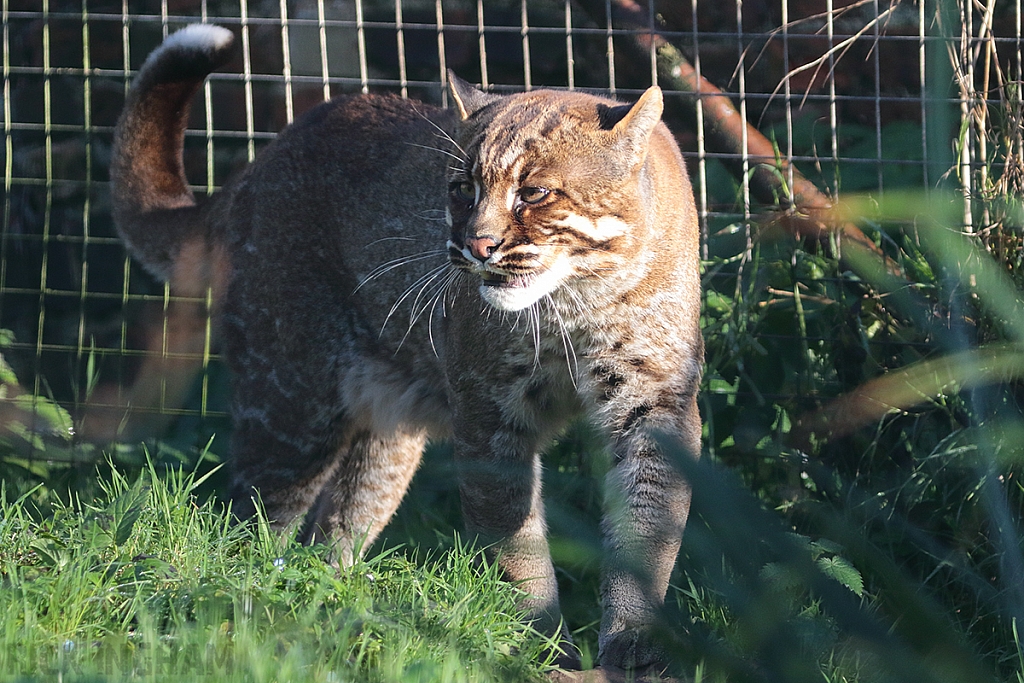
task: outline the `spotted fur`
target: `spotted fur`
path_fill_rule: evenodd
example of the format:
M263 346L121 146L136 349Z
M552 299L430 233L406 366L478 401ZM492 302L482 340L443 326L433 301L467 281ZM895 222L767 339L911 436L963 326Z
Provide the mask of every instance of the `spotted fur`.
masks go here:
M111 188L119 227L134 254L163 278L192 273L188 288L215 287L227 356L234 371L233 497L239 515L252 514L254 493L281 526L306 518L309 539L336 542L342 564L373 540L393 513L408 486L428 437L453 440L466 525L489 546L508 578L521 583L538 627L554 632L559 628L558 596L546 539L539 454L570 420L583 416L604 430L616 457L609 477L600 661L617 666L644 666L660 657L649 636L675 560L689 505L689 487L655 446L655 432L672 434L696 456L701 446L696 400L703 350L699 326L698 222L681 155L661 119L661 92L652 87L632 106L589 95L542 90L502 97L484 94L452 76L453 111L384 96L341 97L316 108L291 125L238 178L201 205L190 194L179 157L188 103L206 74L227 56L222 32L192 30L187 40L170 38L146 63L135 82L116 134Z

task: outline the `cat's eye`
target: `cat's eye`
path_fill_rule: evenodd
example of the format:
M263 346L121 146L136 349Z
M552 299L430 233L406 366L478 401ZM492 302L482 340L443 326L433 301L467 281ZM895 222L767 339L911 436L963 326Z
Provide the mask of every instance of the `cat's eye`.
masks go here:
M449 187L450 194L453 198L470 205L475 204L477 196L476 187L474 183L469 181L462 181L460 182L452 182Z
M519 189L518 196L521 201L527 204L536 204L542 201L549 196L551 190L541 187L523 187Z

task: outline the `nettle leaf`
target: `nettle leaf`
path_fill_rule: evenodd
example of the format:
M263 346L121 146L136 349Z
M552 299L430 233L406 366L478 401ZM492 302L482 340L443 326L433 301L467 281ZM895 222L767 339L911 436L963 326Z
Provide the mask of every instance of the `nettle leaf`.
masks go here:
M82 547L94 551L102 551L109 547L112 540L112 534L110 528L110 520L109 516L98 514L84 520L81 527L81 537L80 541Z
M67 565L70 555L65 545L61 540L54 537L44 536L33 539L29 543L29 548L35 553L40 565L56 569L60 569Z
M817 558L816 563L821 572L840 583L860 597L863 593L863 577L855 567L841 556L826 557Z

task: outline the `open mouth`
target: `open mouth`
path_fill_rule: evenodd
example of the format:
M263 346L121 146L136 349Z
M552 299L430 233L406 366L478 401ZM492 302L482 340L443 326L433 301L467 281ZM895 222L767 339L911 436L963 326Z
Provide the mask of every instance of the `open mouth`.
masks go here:
M488 271L484 271L480 273L483 285L490 287L510 288L524 287L528 281L528 276L521 276L507 275Z

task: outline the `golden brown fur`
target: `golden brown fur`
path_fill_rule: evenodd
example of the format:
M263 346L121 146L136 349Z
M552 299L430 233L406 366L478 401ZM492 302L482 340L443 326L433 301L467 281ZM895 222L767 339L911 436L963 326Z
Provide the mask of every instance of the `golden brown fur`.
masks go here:
M284 131L241 176L202 207L191 200L179 161L183 104L227 50L225 35L207 27L171 39L145 65L132 92L115 143L113 190L119 226L136 255L158 274L178 280L183 269L196 273L200 287L226 277L221 314L227 356L234 370L234 500L240 514L252 513L255 492L280 525L307 517L310 538L334 541L344 562L381 530L402 498L427 438L450 438L454 444L466 524L485 543L510 580L521 582L538 627L554 632L560 626L557 591L548 551L540 486L540 453L570 420L583 416L605 431L616 460L609 478L600 662L618 666L642 666L660 658L649 633L666 590L689 507L689 487L655 446L655 432L671 434L695 455L699 452L700 421L695 402L703 351L699 328L698 229L692 194L678 149L661 120L661 92L652 87L633 106L578 93L537 91L504 97L489 96L452 77L455 112L388 97L342 97L315 109ZM202 262L219 254L228 262L208 269Z

